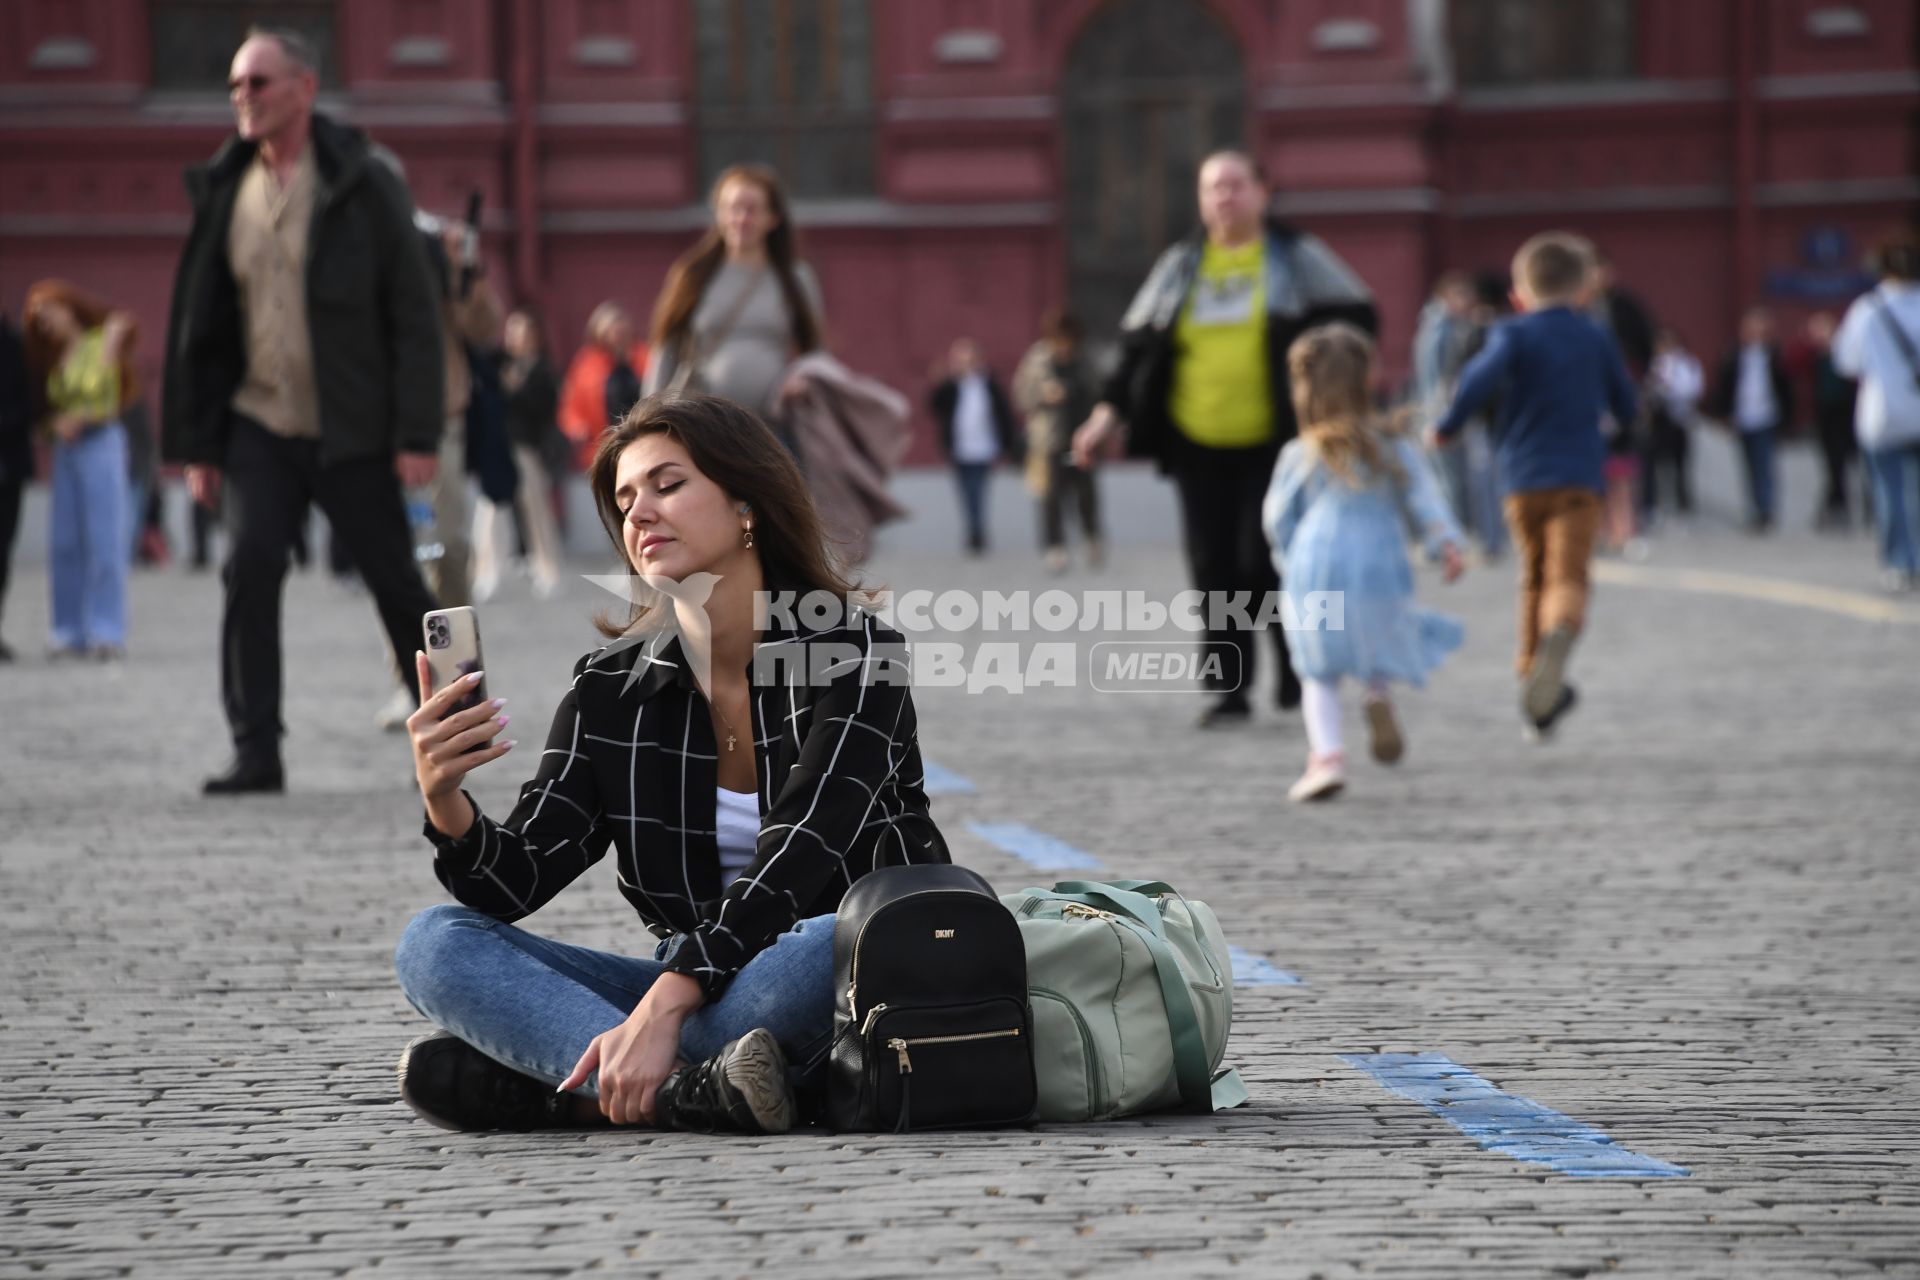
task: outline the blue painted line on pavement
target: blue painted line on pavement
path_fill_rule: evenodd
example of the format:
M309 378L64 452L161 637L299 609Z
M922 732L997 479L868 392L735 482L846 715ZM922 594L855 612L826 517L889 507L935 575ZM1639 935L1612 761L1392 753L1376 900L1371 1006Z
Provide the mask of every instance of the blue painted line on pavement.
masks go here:
M934 762L923 760L923 788L928 795L946 795L977 794L977 787L967 778Z
M965 825L973 832L1005 852L1039 869L1070 869L1099 872L1105 870L1104 866L1093 856L1065 842L1018 823L986 823L970 821Z
M1340 1054L1341 1060L1370 1075L1385 1088L1418 1103L1478 1143L1482 1148L1577 1177L1664 1178L1691 1176L1686 1168L1620 1148L1603 1132L1535 1102L1502 1091L1468 1069L1437 1053L1405 1054Z
M1301 978L1275 966L1265 957L1236 946L1229 946L1234 984L1238 986L1289 985L1305 985Z

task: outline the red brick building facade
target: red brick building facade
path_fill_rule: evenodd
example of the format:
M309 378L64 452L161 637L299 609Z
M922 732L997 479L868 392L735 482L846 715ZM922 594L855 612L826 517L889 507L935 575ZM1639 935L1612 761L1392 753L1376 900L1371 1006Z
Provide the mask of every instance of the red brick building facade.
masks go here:
M61 274L136 308L145 331L144 362L155 373L172 267L188 220L179 170L209 155L230 125L222 81L236 33L250 19L285 21L312 33L325 54L323 109L365 126L402 156L421 205L451 215L483 192L488 250L508 294L545 314L564 354L595 303L613 297L645 316L668 264L702 226L705 177L734 158L769 158L792 177L805 250L822 278L835 347L854 364L911 390L955 334L975 333L1004 367L1025 347L1041 309L1064 298L1109 321L1157 246L1190 226L1192 162L1210 146L1235 141L1256 151L1277 181L1281 211L1332 241L1380 296L1389 368L1404 369L1414 314L1438 269L1502 265L1523 236L1550 224L1575 227L1603 242L1627 282L1703 353L1721 345L1743 303L1770 296L1793 317L1854 287L1865 244L1915 208L1918 12L1904 0L887 0L3 0L0 15L0 297L13 309L32 279Z

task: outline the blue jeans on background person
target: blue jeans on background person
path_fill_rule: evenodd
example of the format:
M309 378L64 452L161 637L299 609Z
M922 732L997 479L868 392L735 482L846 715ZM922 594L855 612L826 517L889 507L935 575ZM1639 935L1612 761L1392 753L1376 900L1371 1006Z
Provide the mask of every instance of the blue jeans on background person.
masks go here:
M127 547L130 565L137 562L145 527L147 507L151 491L146 482L139 480L129 480L127 532Z
M622 1023L667 968L656 959L639 959L548 940L462 906L443 904L422 910L405 929L396 947L395 966L403 992L421 1014L493 1060L555 1086L565 1079L596 1036ZM786 1055L796 1088L821 1082L833 1032L833 915L801 920L746 964L718 1000L695 1011L681 1027L681 1058L689 1063L707 1060L732 1041L761 1026L772 1033ZM577 1093L597 1097L597 1071Z
M1863 451L1872 487L1874 512L1879 534L1881 559L1885 567L1911 575L1920 573L1920 442L1882 449Z
M961 496L963 517L966 533L966 546L969 551L980 552L986 549L987 490L992 463L967 463L957 462L953 464Z
M1428 453L1458 526L1477 540L1487 557L1503 555L1506 545L1506 531L1496 461L1491 455L1491 444L1483 438L1468 440L1468 433L1485 432L1478 424L1468 426L1458 438Z
M126 593L131 533L127 443L123 427L116 422L93 428L71 442L57 443L52 449L50 536L51 641L56 650L76 651L94 647L124 648L126 637Z
M1753 522L1760 527L1770 526L1774 519L1775 464L1774 460L1777 431L1772 428L1739 430L1738 434L1746 467Z

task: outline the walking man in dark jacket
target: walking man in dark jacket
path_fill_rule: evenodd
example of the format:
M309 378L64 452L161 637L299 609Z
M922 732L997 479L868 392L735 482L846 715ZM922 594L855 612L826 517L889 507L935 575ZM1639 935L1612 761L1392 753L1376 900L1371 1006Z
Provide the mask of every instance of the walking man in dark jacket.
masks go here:
M1003 387L987 368L977 344L968 337L953 342L948 359L948 374L931 390L929 402L939 432L941 447L953 466L960 494L967 554L984 555L988 548L988 497L992 468L1012 454L1014 438L1013 412Z
M401 489L432 482L446 396L438 298L404 183L361 133L313 113L317 75L310 47L295 33L255 28L233 59L229 87L238 130L205 165L186 174L195 216L176 276L167 347L163 442L168 459L184 463L193 500L211 508L225 489L229 544L221 641L222 696L236 751L231 767L205 783L209 795L283 790L280 601L290 548L312 502L320 504L373 595L402 673L412 681L422 613L435 606L414 560Z
M1266 217L1271 190L1255 160L1240 151L1222 150L1205 159L1200 169L1198 197L1204 232L1169 248L1159 259L1123 318L1122 356L1095 409L1075 435L1074 452L1083 467L1125 425L1130 453L1155 459L1177 485L1192 586L1223 605L1236 593L1251 597L1250 616L1279 584L1259 515L1279 449L1297 433L1285 356L1294 339L1313 325L1344 320L1374 334L1378 325L1370 292L1354 272L1318 239ZM1216 698L1199 720L1202 728L1247 721L1256 647L1248 629L1208 626L1202 657L1202 683ZM1298 706L1301 688L1288 658L1284 630L1276 623L1270 627L1279 666L1278 705L1285 711Z
M1762 306L1750 306L1741 318L1739 343L1722 358L1715 379L1710 410L1733 430L1741 446L1746 469L1750 507L1749 531L1763 534L1772 528L1775 519L1776 451L1779 438L1794 422L1794 387L1778 347L1774 342L1771 314Z

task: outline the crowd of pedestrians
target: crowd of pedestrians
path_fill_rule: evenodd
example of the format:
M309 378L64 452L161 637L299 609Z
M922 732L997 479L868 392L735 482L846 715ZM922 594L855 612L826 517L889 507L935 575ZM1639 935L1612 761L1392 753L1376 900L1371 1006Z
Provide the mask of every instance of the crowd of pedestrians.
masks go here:
M1095 361L1078 318L1055 308L1006 381L971 336L954 340L926 396L938 446L954 472L966 553L989 553L992 474L1004 463L1022 467L1047 571L1068 569L1073 525L1088 568L1106 558L1097 466L1123 446L1174 482L1190 584L1204 593L1260 598L1289 581L1329 582L1392 542L1371 519L1393 505L1454 573L1469 539L1487 564L1514 553L1521 578L1519 669L1527 724L1544 735L1575 701L1564 673L1585 612L1587 560L1595 553L1644 555L1650 526L1697 512L1696 435L1711 420L1736 444L1752 533L1779 524L1779 444L1809 415L1822 462L1819 527L1842 530L1870 510L1889 587L1920 583L1920 284L1910 237L1880 247L1881 282L1844 314L1814 313L1798 340L1781 343L1770 309L1752 305L1710 372L1586 240L1557 232L1528 242L1509 274L1444 272L1417 318L1402 412L1380 414L1375 303L1365 283L1320 240L1270 216L1271 187L1253 156L1224 149L1199 168L1197 232L1162 253L1125 314L1111 359ZM559 584L567 477L591 469L603 439L646 396L714 395L759 414L803 468L844 561L859 562L874 525L899 513L884 490L905 405L828 356L826 307L778 174L759 164L727 168L710 191L711 226L668 272L644 342L620 302L598 305L562 377L534 311L507 309L488 279L476 227L416 211L398 160L362 133L315 111L314 53L297 34L253 32L231 64L235 134L187 178L194 214L176 278L165 349L162 447L194 498L194 565L204 564L215 512L226 532L219 669L235 756L210 793L280 788L280 582L304 550L309 507L328 515L334 566L365 584L392 645L398 687L379 719L397 729L420 703L410 658L423 609L494 598L520 559L539 599ZM50 453L52 654L124 657L127 574L136 555L164 556L132 316L62 280L30 290L19 329L0 324L0 550L10 551L39 431ZM1397 741L1384 683L1423 678L1404 634L1394 661L1290 652L1286 629L1270 626L1280 710L1307 704L1316 794L1338 789L1337 681L1352 675L1365 686L1376 743ZM1203 728L1246 721L1258 663L1251 629L1219 626L1202 644ZM1439 625L1398 600L1390 631Z

